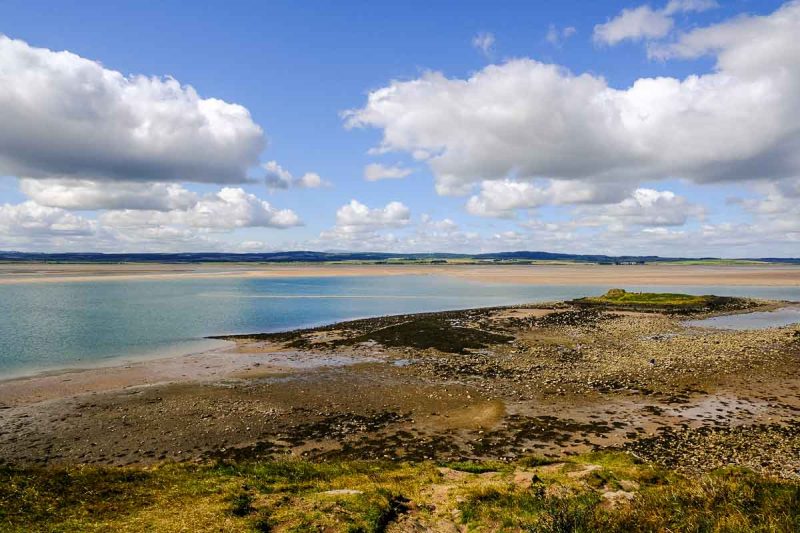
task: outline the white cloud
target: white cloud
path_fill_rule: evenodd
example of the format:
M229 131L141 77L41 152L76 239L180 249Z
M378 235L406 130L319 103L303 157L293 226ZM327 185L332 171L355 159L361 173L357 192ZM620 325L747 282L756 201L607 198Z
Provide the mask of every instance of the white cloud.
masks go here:
M545 38L547 42L556 47L561 47L563 43L577 32L576 28L572 26L568 26L560 29L554 24L550 24Z
M245 181L248 168L255 164L264 145L263 131L252 120L247 108L212 98L201 98L193 88L168 77L127 76L71 53L31 47L27 43L0 35L0 174L40 178L50 177L118 181L186 181L232 183Z
M246 193L242 188L224 188L217 193L204 196L197 201L191 208L184 210L158 211L143 211L129 210L107 211L99 217L103 224L117 228L127 228L141 226L177 226L223 230L247 227L261 227L286 228L302 224L298 216L290 209L279 210L252 194Z
M39 205L77 210L120 209L144 209L164 211L189 208L197 202L197 195L178 184L122 182L116 184L72 179L20 179L20 190Z
M84 218L59 208L48 207L39 205L32 201L28 201L18 204L6 204L0 205L0 233L6 236L29 236L46 235L79 236L92 235L96 228L95 223Z
M800 103L800 3L794 2L765 17L746 17L693 32L677 43L674 54L717 53L716 71L679 80L667 77L637 79L628 89L614 89L602 78L590 74L574 75L557 66L524 59L488 66L466 79L451 79L432 71L415 80L397 81L370 93L365 106L345 113L347 127L374 127L382 129L381 151L405 152L425 158L433 171L438 191L443 194L467 194L477 182L512 178L519 181L540 178L635 185L642 182L677 177L700 183L739 180L779 180L800 175Z
M331 185L327 181L323 180L320 175L314 172L308 172L299 177L295 177L287 170L282 167L275 161L270 161L262 165L265 171L265 181L268 188L272 190L279 189L287 189L291 187L306 188L318 188Z
M716 0L670 0L663 10L664 14L671 15L682 12L701 12L720 7Z
M515 211L522 208L534 208L544 204L548 201L548 196L545 190L530 183L507 180L501 181L486 181L482 183L480 195L472 196L466 204L467 211L471 214L480 216L503 217L512 217Z
M685 198L670 191L661 191L645 188L639 188L629 197L616 204L580 208L575 212L576 217L575 224L582 225L606 226L615 231L632 225L641 226L684 226L690 217L696 217L702 219L705 215L705 210L700 206L691 203Z
M39 251L94 251L107 249L118 250L119 241L105 228L96 221L62 209L38 205L32 201L26 201L19 204L8 204L0 205L0 250Z
M773 240L779 236L785 239L793 239L800 242L800 178L759 186L758 190L762 193L760 197L744 199L738 201L744 209L753 216L751 226L764 232L766 239ZM798 255L794 251L792 255Z
M394 201L387 204L382 208L370 208L354 199L342 206L336 211L336 223L334 227L321 233L318 240L311 242L311 247L326 249L378 251L390 249L401 241L391 230L401 229L409 225L410 219L410 209L400 202Z
M595 42L604 44L613 45L627 39L634 40L662 38L670 32L674 23L668 15L661 11L656 11L645 5L632 9L623 9L618 16L603 24L596 25L594 29L593 38Z
M523 182L507 179L498 181L482 181L480 193L471 197L465 205L468 213L479 216L512 218L518 209L531 209L546 205L582 204L591 203L611 203L621 200L629 191L618 184L610 183L590 183L578 181L556 180L544 180L544 183Z
M289 212L264 212L264 205L247 214L246 210L220 207L209 197L202 202L203 207L199 210L161 212L136 210L118 211L107 211L97 219L88 218L61 208L42 206L32 201L15 204L0 205L0 250L43 251L171 252L188 251L248 251L269 249L264 243L253 241L238 242L234 240L218 238L243 225L257 226L265 224L264 217L269 218L268 225L281 228L298 220ZM241 201L240 194L223 191L218 194L220 202L234 204ZM229 219L216 219L222 212ZM212 213L216 207L218 214Z
M414 170L397 165L388 166L376 163L366 165L364 172L364 178L368 181L376 181L384 179L396 179L403 178L411 174Z
M491 55L495 42L495 38L494 34L487 32L481 32L473 37L472 42L472 46L483 53L486 57L487 56Z
M797 43L797 32L800 25L800 2L795 1L787 3L769 16L744 16L703 28L698 28L683 34L673 43L653 44L648 50L650 55L659 59L682 58L691 59L706 55L717 55L717 70L739 76L752 76L770 73L774 76L780 74L791 77L796 74L800 47Z
M314 172L307 172L297 179L297 185L302 188L318 188L329 185L329 183L322 179L320 175Z
M659 39L668 35L674 26L673 15L683 12L704 11L718 6L714 0L671 0L662 10L654 10L646 5L630 9L623 9L617 16L605 23L596 25L594 29L593 38L595 42L610 45L614 45L624 40Z
M395 227L401 227L407 224L410 218L410 209L400 202L395 201L388 203L384 208L370 208L354 199L338 209L336 215L336 221L337 227L369 230L378 228Z

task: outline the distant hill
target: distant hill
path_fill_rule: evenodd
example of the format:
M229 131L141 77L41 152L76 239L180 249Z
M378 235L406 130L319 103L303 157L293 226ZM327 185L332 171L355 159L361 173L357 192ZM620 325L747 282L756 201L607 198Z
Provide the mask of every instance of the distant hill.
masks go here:
M605 264L680 263L688 262L711 263L748 261L767 263L783 263L800 264L800 258L758 258L724 259L711 257L695 258L686 257L680 258L653 256L614 256L598 254L572 254L535 251L522 251L476 254L432 253L412 253L408 254L369 252L334 252L294 251L259 253L52 253L5 252L0 250L0 262L63 262L100 263L182 263L227 262L290 263L351 262L397 263L406 262L469 262L514 263L536 261L562 261Z

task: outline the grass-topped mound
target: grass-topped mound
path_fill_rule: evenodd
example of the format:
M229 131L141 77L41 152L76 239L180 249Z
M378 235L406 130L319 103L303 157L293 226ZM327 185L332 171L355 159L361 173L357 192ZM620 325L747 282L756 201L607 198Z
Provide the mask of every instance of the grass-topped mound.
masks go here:
M329 531L390 532L438 530L563 532L570 531L753 531L788 532L800 529L800 483L773 479L733 467L696 476L683 476L618 452L597 452L575 457L543 460L535 458L514 463L402 463L367 461L317 463L295 460L205 464L167 464L150 468L113 468L79 467L36 469L0 469L0 530L11 532L50 531L197 531L251 532L256 531Z
M587 297L573 300L569 303L582 307L596 307L594 308L677 313L698 313L741 310L755 307L760 304L750 299L710 295L693 295L677 293L659 293L629 292L623 289L615 288L598 297Z

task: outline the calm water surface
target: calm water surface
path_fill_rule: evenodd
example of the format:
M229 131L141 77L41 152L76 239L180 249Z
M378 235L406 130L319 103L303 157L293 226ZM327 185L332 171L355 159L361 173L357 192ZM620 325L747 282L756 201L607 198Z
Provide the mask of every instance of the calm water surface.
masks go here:
M692 320L684 323L690 326L711 327L711 328L741 330L756 329L785 326L791 324L800 323L800 307L789 307L778 310L765 312L758 312L721 316L698 320Z
M98 365L118 359L194 352L211 347L215 343L204 340L204 336L230 333L269 332L324 324L347 319L392 314L566 299L603 293L607 287L589 286L547 286L480 283L442 276L391 276L387 277L357 277L272 279L219 279L114 281L22 284L0 286L0 378L52 369ZM800 287L654 287L632 286L625 289L682 292L800 300Z

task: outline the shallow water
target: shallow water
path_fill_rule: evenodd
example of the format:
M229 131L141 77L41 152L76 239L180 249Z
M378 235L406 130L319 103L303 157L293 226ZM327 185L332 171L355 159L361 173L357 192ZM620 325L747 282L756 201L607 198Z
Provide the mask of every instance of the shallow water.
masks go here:
M222 334L277 331L318 325L349 319L382 315L559 300L604 293L607 287L571 285L524 285L481 283L443 276L389 276L385 277L347 277L264 279L237 278L215 279L129 280L91 282L35 283L0 286L0 378L54 369L97 365L118 359L133 359L156 355L185 354L206 349L212 344L203 337ZM626 289L760 297L800 300L800 287L653 287L633 286Z
M699 320L686 321L685 324L689 326L706 327L721 329L743 330L760 329L775 327L780 327L796 323L800 323L800 307L788 307L774 311L762 312L756 312L715 317Z

